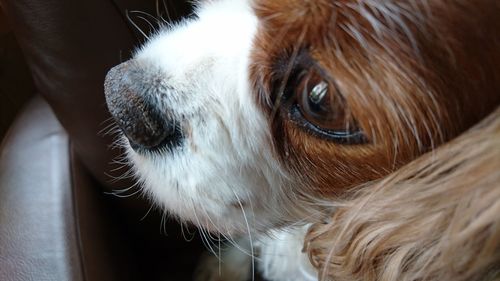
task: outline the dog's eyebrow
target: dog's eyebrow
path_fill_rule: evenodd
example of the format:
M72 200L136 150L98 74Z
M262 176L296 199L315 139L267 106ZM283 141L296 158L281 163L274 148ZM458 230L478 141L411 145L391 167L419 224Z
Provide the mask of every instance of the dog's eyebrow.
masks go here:
M276 105L277 99L281 99L283 93L280 93L280 91L286 92L288 90L290 82L297 82L292 80L297 78L302 70L308 69L314 66L315 62L307 49L301 48L293 52L285 51L278 55L272 65L272 75L270 83L269 93L267 93L269 100L271 101L271 105Z
M283 52L277 57L275 62L273 65L273 72L276 77L284 77L291 66L292 70L299 67L306 68L313 66L315 62L309 52L307 48L300 48L295 56L291 55L292 52ZM294 60L291 63L290 60L292 59Z

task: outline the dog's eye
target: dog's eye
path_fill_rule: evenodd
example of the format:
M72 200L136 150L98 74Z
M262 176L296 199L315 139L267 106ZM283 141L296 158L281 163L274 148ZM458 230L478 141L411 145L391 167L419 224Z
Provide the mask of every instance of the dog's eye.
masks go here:
M295 103L291 108L292 119L310 131L317 136L343 143L355 144L364 143L366 139L349 112L347 104L336 86L332 82L325 79L315 71L312 70L305 73L301 73L298 78L298 83L294 90L295 99Z
M336 100L336 93L333 93L334 91L326 81L314 75L306 75L301 81L301 82L296 90L297 98L296 98L300 111L306 120L312 124L325 130L341 130L350 124L345 119L345 113L338 100Z

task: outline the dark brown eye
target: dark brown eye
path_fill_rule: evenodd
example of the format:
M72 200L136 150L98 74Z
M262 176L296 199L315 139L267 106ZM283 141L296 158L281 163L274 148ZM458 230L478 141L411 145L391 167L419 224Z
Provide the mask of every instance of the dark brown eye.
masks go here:
M346 119L344 105L334 87L317 75L310 73L303 77L296 91L297 97L297 103L304 118L312 124L325 130L335 130L337 131L346 129L349 125L349 123Z
M314 70L299 74L297 85L294 90L296 103L292 106L291 111L292 119L299 123L307 129L318 136L344 143L356 144L366 142L365 137L350 114L349 109L342 95L334 84L323 77Z

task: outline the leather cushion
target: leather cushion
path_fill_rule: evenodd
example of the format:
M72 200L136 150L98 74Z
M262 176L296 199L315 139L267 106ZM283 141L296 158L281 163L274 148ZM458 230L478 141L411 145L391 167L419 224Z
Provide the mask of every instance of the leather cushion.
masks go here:
M156 4L162 2L154 0L95 0L77 1L55 0L0 0L30 67L37 89L47 100L55 112L57 117L67 131L74 145L76 152L93 176L108 190L130 186L130 181L126 180L111 181L109 175L116 177L123 173L124 169L117 169L111 163L121 151L108 149L113 142L113 136L100 134L107 125L110 117L105 105L103 85L105 75L110 68L128 58L135 47L143 40L129 23L125 11L140 11L156 15ZM175 18L177 14L188 13L190 5L186 1L175 1L175 5L171 4L169 15ZM147 31L145 22L137 18L135 20Z
M82 269L80 261L78 241L72 201L72 192L70 188L69 153L69 142L66 134L53 115L48 105L38 98L29 104L10 130L0 148L0 280L82 280Z

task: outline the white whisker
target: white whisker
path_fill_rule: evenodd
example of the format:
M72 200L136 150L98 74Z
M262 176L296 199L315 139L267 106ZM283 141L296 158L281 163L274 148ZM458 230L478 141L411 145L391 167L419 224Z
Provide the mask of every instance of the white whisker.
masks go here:
M143 37L149 40L149 36L134 22L130 16L130 14L128 10L126 10L125 14L127 19L134 28L143 35Z

